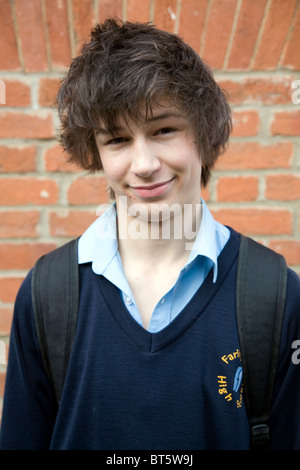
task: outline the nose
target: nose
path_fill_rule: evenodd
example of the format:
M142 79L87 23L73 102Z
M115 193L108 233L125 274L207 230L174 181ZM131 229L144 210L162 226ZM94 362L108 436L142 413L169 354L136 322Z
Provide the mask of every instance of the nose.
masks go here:
M161 167L161 163L156 151L155 150L155 146L147 141L144 137L140 139L137 139L132 147L131 164L131 171L138 176L146 178L151 176L154 172L158 171Z

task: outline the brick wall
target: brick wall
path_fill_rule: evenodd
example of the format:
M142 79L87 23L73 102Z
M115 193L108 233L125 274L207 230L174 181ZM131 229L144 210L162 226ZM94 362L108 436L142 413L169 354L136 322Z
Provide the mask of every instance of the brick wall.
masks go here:
M290 266L300 274L300 80L300 21L300 2L295 0L0 0L0 266L0 360L3 355L3 341L8 346L14 298L22 280L38 256L79 234L95 219L96 206L108 200L104 175L87 175L65 162L55 138L58 121L53 103L60 79L69 63L87 37L92 25L108 16L118 16L124 19L142 21L152 21L161 28L178 33L213 67L217 81L229 92L234 118L234 128L228 150L218 163L212 180L204 195L211 209L218 220L250 235L285 255ZM0 397L2 396L5 376L5 365L0 365Z

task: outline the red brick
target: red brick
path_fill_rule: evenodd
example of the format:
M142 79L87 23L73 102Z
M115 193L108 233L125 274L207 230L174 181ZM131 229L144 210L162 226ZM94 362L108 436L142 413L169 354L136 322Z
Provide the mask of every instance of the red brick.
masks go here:
M17 269L26 270L30 269L38 258L43 255L51 251L57 247L57 245L53 243L45 243L41 242L32 244L30 243L22 243L18 244L10 243L4 243L0 244L0 269L7 270Z
M180 13L179 34L196 52L200 53L201 42L201 38L204 27L208 0L182 0Z
M41 106L48 107L55 107L57 106L56 101L56 97L61 83L61 79L59 78L52 78L48 77L46 78L42 78L40 79L39 88L39 103Z
M298 240L273 240L269 242L269 247L275 251L278 252L284 256L289 266L299 265L300 263L300 241Z
M55 137L53 126L52 114L48 113L47 114L35 112L30 114L18 112L3 112L0 116L0 138L10 138L39 139L46 139Z
M214 69L222 69L230 37L234 19L237 4L237 0L228 0L225 2L221 2L218 0L212 0L209 11L209 14L207 22L204 48L202 50L202 56L209 64Z
M78 53L81 49L83 45L89 38L90 32L94 24L95 20L95 16L93 8L94 0L73 0L72 3L73 21L75 38L75 42L76 52Z
M29 85L21 81L9 79L10 80L4 79L6 88L6 106L13 107L26 107L31 105L31 89Z
M53 68L67 67L69 64L72 56L71 51L68 17L67 2L59 0L45 0L48 34L50 46L51 58L51 64Z
M231 49L227 69L248 69L250 66L257 38L265 10L267 0L244 0L241 5L235 33Z
M16 38L14 29L12 13L11 8L11 4L10 0L2 0L0 3L0 20L1 42L0 66L0 70L16 70L20 69L20 65Z
M229 146L225 154L221 156L217 162L215 169L218 170L245 169L252 169L256 170L260 169L283 168L288 168L290 167L293 155L293 144L290 142L281 142L270 145L263 145L257 142L230 142Z
M15 299L18 291L23 281L24 277L8 277L4 278L0 278L0 300L5 303L10 303L14 302Z
M291 235L293 231L292 220L292 213L286 210L281 210L262 208L253 208L243 207L245 208L231 209L226 209L212 210L214 217L220 222L233 228L242 233L254 236L279 235Z
M222 202L238 202L253 201L257 199L258 193L258 183L259 181L257 177L246 177L242 176L240 177L223 177L219 178L216 184L217 194L217 201Z
M177 15L177 0L160 0L159 2L155 2L154 17L154 24L159 28L171 32L175 32L176 19Z
M81 169L75 164L68 162L68 155L64 152L62 147L58 143L45 151L44 159L45 163L45 167L46 171L53 172L77 172Z
M230 103L239 105L244 104L262 104L266 105L277 104L291 104L291 85L294 80L294 77L288 76L275 76L271 78L265 78L259 77L242 79L241 81L225 80L221 80L218 82L220 86L228 92Z
M35 162L36 158L36 146L16 147L0 146L0 173L9 173L16 172L20 173L34 171L36 164Z
M76 179L70 186L68 193L68 200L71 205L87 205L89 204L98 205L102 203L106 203L108 201L107 184L105 177L101 176L84 176Z
M253 66L253 69L260 70L275 69L280 58L281 54L293 15L297 1L298 0L281 1L283 0L272 0L264 26L263 33L260 39L260 42Z
M1 213L0 238L14 238L33 237L37 237L37 224L38 224L40 215L38 211L6 211Z
M40 0L32 0L24 2L24 0L15 0L15 8L19 35L24 63L24 67L26 72L44 71L48 69L48 62L47 57L45 35L41 5Z
M51 236L68 237L75 237L79 236L95 221L96 217L96 211L88 212L79 211L68 211L64 213L50 213L50 230Z
M259 131L260 121L258 112L254 110L250 110L248 111L233 111L232 116L233 128L231 136L234 137L238 137L253 136L257 135Z
M267 175L265 179L266 179L266 196L268 199L277 200L290 201L300 199L300 177L292 174L277 174L275 175Z
M299 35L300 27L300 9L299 7L293 23L292 24L290 37L287 38L284 49L282 63L283 66L296 70L300 70L300 53L299 55L300 47L300 33Z
M1 183L0 204L9 206L34 204L43 205L55 204L57 202L59 190L56 182L48 179L43 179L39 180L35 178L8 178L6 179L2 178Z
M5 336L9 335L11 328L12 319L13 313L13 309L10 307L3 307L5 308L0 308L0 334L1 336Z
M274 135L281 135L300 136L300 110L294 111L284 111L278 112L274 114L274 119L271 126L271 133Z
M99 14L100 22L103 22L106 18L113 17L117 17L121 19L123 18L123 1L121 0L114 0L113 2L110 0L99 0ZM140 3L144 3L142 2L137 2Z
M126 16L128 21L131 21L136 22L134 21L143 22L148 22L150 19L150 4L151 0L143 0L142 2L139 0L127 0L127 14Z

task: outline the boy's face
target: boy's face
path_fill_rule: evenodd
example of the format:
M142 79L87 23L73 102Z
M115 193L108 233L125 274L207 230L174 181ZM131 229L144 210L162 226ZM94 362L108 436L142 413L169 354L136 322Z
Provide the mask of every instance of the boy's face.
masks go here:
M201 180L201 159L195 145L195 140L189 126L188 120L178 108L165 102L154 107L151 115L146 117L144 121L138 124L131 121L120 120L113 136L100 122L100 129L96 134L96 141L104 171L109 184L115 194L117 210L120 196L126 196L128 209L132 204L140 203L149 207L155 204L166 204L170 206L175 203L180 204L200 204Z

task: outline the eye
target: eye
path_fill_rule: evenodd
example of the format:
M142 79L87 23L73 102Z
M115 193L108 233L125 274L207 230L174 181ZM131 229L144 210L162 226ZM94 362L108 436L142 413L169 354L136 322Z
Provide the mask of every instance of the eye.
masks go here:
M171 127L165 127L161 129L159 129L156 133L156 135L162 135L169 134L176 131L176 129Z
M128 139L124 137L116 137L112 139L110 139L107 143L106 141L106 145L116 145L121 144L127 141Z

